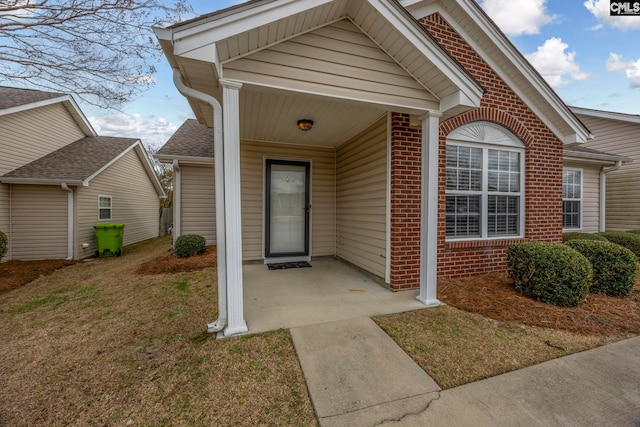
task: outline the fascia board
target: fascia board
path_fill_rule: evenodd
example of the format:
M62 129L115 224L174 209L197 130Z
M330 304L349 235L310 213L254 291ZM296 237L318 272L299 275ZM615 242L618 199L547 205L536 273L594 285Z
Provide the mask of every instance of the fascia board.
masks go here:
M444 73L451 82L464 93L467 98L478 108L481 100L485 90L468 74L468 72L457 63L437 44L427 42L428 38L424 35L424 29L419 27L420 24L412 17L405 16L399 4L383 0L365 0L396 28L402 33L404 37L426 57L440 70Z
M84 185L84 182L80 180L51 179L28 178L7 177L0 177L0 182L7 184L20 184L43 185L60 185L64 183L71 186L79 186Z
M176 160L181 164L207 164L214 165L214 157L200 157L180 155L169 155L155 154L154 157L155 158L162 163L173 163L174 160Z
M631 114L597 110L590 109L570 106L570 110L575 114L579 114L587 116L608 119L627 122L631 123L640 124L640 115L635 115Z

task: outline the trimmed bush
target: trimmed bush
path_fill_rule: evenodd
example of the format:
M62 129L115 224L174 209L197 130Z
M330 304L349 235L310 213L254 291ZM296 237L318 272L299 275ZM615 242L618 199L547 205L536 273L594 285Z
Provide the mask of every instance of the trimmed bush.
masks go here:
M610 242L606 242L583 240L575 240L567 243L567 245L577 250L587 258L591 263L593 271L593 280L589 291L615 296L626 296L630 294L634 288L637 271L638 258L628 249L616 244Z
M193 234L185 234L177 238L175 244L174 253L180 258L186 258L197 254L204 253L206 248L206 241L204 237L199 235Z
M634 234L636 234L640 235L640 229L633 229L635 230L630 230L626 231L626 232Z
M574 240L587 240L608 241L605 237L598 234L581 232L565 232L562 236L563 242L567 243L566 242Z
M592 268L587 258L577 251L567 245L547 242L524 242L509 246L507 257L507 264L510 276L514 279L516 288L526 295L557 306L575 306L581 303L586 299L592 279Z
M0 232L0 260L3 258L6 253L8 249L8 239L6 235L6 234L1 231Z
M636 257L640 257L640 234L631 233L625 232L602 232L598 234L604 237L609 241L624 247L632 251L636 256Z

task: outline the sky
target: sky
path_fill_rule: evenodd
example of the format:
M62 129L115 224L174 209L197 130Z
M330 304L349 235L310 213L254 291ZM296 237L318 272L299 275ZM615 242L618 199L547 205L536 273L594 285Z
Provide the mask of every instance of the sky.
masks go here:
M517 48L548 82L567 105L640 115L640 16L609 17L609 0L476 0ZM149 147L159 148L187 118L194 117L185 99L173 86L171 70L164 58L156 66L155 85L136 101L121 106L120 111L106 111L85 105L81 107L99 135L136 137ZM243 2L231 0L197 0L191 2L195 15L204 14Z

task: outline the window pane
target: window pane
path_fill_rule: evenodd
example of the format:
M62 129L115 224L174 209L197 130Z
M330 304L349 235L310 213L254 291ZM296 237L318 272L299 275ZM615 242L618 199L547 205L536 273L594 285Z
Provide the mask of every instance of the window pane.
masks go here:
M99 209L99 218L100 220L107 219L111 219L111 210L110 208L108 209Z
M487 191L492 192L502 192L506 193L510 192L515 193L520 192L520 153L501 150L496 150L488 149L488 186Z
M446 167L447 175L446 186L447 190L472 191L481 191L482 181L482 150L478 148L467 147L463 146L447 145L447 152Z
M563 201L563 228L567 229L576 228L580 228L580 201Z
M519 197L515 196L488 196L488 215L487 219L488 225L488 236L510 236L519 234Z
M111 198L105 197L100 197L99 200L99 207L103 208L107 208L111 207Z
M563 199L581 199L581 171L577 170L563 170Z
M480 196L446 196L446 231L447 237L480 237Z

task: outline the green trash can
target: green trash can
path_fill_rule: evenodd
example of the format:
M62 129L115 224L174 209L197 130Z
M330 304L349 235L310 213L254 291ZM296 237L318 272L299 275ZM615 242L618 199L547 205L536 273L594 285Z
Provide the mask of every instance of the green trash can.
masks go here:
M108 224L98 224L93 227L96 231L97 249L96 255L99 257L120 256L123 252L123 244L124 224L117 224L112 223Z

